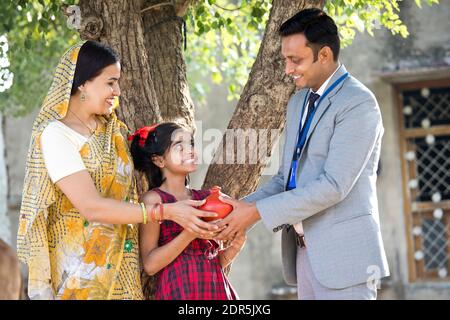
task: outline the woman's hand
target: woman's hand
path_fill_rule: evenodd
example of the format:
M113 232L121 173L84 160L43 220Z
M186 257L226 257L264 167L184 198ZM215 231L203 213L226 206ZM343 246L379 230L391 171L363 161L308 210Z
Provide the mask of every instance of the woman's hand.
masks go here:
M205 200L198 201L196 200L185 200L172 203L164 203L164 219L172 220L180 225L190 233L199 235L200 238L214 237L220 229L216 224L206 222L201 219L203 217L216 217L218 214L211 212L203 211L196 208L205 203Z

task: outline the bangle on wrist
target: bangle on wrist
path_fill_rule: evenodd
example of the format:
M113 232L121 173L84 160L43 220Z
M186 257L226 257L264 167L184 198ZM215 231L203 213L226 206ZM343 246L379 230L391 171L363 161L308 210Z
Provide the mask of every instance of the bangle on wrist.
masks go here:
M160 203L160 221L165 220L164 215L164 204Z
M148 215L147 210L145 204L146 203L140 202L141 209L143 218L143 222L141 223L146 224L147 224L148 220Z
M157 204L156 204L152 205L152 206L150 215L151 219L152 222L156 222L157 220L156 216L156 212Z
M155 222L158 222L160 225L162 222L161 210L160 208L162 207L161 203L157 203L159 204L156 204L154 208L155 216Z

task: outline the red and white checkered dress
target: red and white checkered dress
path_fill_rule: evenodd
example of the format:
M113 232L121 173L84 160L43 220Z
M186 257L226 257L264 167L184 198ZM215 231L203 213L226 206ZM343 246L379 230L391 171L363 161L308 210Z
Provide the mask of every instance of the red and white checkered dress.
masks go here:
M219 246L216 242L202 239L194 239L175 260L164 268L157 274L155 300L236 300L237 296L222 269L217 255L209 259L207 253ZM158 245L162 246L173 240L184 229L174 221L165 220L160 226L160 233ZM170 203L178 201L174 196L157 188L152 189L159 194L163 203ZM209 191L199 190L192 190L192 200L202 200L209 195Z

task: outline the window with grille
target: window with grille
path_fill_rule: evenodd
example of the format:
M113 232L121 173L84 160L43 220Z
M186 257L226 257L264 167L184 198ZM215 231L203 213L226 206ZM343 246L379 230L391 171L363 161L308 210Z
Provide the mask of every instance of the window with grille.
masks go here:
M399 109L400 131L400 138L402 161L405 213L408 243L409 277L411 281L430 280L450 281L450 275L450 119L450 79L445 80L403 84L395 86Z

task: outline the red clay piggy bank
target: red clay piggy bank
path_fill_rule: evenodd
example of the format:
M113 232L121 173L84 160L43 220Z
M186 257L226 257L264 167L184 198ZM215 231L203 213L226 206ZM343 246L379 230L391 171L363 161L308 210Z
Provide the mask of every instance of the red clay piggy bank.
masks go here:
M206 221L212 221L225 218L233 209L232 205L222 202L219 198L219 196L222 195L220 186L215 186L210 189L211 194L206 198L206 202L201 206L200 205L199 209L205 211L214 212L219 215L216 217L204 217L203 219Z

